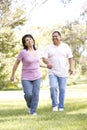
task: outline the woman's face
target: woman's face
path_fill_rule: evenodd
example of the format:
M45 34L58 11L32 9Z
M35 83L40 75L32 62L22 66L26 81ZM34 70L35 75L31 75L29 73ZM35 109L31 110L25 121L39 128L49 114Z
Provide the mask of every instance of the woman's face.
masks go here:
M33 39L30 37L26 37L25 40L25 45L28 47L32 47L34 43Z

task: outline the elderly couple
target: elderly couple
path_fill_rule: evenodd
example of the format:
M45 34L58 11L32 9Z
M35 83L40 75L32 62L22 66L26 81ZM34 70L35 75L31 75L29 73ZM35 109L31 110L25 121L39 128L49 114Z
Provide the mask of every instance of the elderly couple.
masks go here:
M17 68L21 60L23 64L22 67L22 69L21 80L24 92L24 97L27 104L28 109L28 113L32 114L33 115L37 115L37 112L36 112L38 104L39 98L39 94L41 79L40 67L43 67L48 68L49 76L50 94L52 101L52 111L64 111L64 100L66 84L68 75L68 70L71 75L73 72L73 57L72 52L70 48L66 43L62 42L61 33L58 31L54 31L52 34L52 43L45 48L42 58L43 62L45 63L44 66L40 64L40 61L39 54L35 46L35 41L32 35L28 34L24 35L22 39L23 46L23 50L21 50L13 67L11 76L10 80L13 81L14 81L14 76ZM69 64L69 68L67 65L67 60Z

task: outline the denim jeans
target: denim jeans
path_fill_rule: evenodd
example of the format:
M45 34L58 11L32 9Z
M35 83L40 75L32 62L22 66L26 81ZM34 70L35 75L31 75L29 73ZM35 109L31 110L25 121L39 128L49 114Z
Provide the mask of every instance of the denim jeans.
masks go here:
M58 108L64 108L64 103L65 91L67 79L67 77L59 77L55 75L49 75L50 86L50 90L52 102L52 107L58 106Z
M22 80L22 82L24 93L24 97L26 101L28 108L32 109L31 110L31 114L35 113L38 105L39 100L39 96L40 86L41 79L39 79L32 81L26 80Z

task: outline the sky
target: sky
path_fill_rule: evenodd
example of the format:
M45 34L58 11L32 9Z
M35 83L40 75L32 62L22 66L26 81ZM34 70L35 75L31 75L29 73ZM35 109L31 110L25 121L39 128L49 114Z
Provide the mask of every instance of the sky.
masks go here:
M28 25L33 26L45 26L57 24L65 24L66 21L72 21L76 20L79 16L82 10L83 3L87 0L72 0L72 2L68 4L66 5L68 6L64 6L60 1L62 0L49 0L44 4L43 5L38 7L35 9L34 10L31 14L30 11L30 9L32 5L29 1L30 0L15 0L18 1L19 6L21 4L23 4L23 7L26 13L27 19L28 20L27 23ZM40 3L44 0L36 0L36 2Z
M42 6L36 9L32 14L31 21L31 25L43 26L44 25L52 25L56 24L60 23L58 24L63 24L67 21L72 21L76 20L79 16L82 10L82 8L84 0L72 0L72 3L71 3L64 7L64 6L61 2L60 4L60 0L48 0L48 2L47 2Z
M28 33L32 33L34 36L38 36L40 32L35 31L35 29L33 28L32 30L32 27L45 27L45 28L47 27L51 28L52 26L52 28L56 25L63 25L67 23L65 22L72 22L78 19L78 17L79 17L82 10L83 4L86 0L72 0L72 2L68 4L66 5L68 6L64 6L60 1L62 0L49 0L44 4L43 5L36 8L30 13L31 7L32 7L32 3L30 3L30 0L13 0L14 1L18 1L12 5L16 6L14 7L17 7L19 6L19 9L22 4L22 7L26 13L27 21L26 19L26 24L23 26L22 27L20 26L16 29L17 35L19 38L21 34L22 36L23 35L28 32ZM37 0L35 1L39 3L39 4L43 1L45 0ZM32 1L34 0L31 0ZM22 34L21 33L22 31Z

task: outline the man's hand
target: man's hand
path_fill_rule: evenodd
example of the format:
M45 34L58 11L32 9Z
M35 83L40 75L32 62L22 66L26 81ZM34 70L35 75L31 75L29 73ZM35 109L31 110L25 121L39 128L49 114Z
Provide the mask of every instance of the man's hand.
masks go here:
M51 64L47 64L47 68L50 69L54 68L53 67Z
M69 73L70 75L73 74L73 70L71 69L69 69Z
M49 63L48 59L42 58L43 62L46 64L48 69L52 69L54 67Z
M10 78L10 81L14 81L14 77L12 75Z

